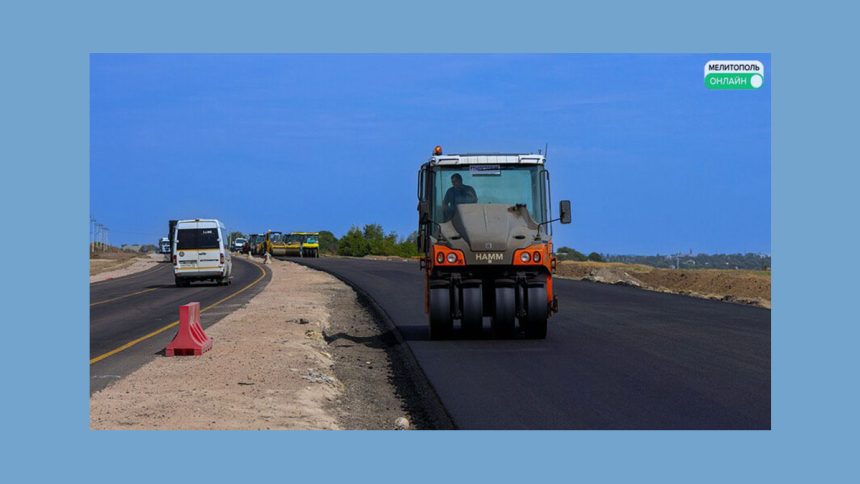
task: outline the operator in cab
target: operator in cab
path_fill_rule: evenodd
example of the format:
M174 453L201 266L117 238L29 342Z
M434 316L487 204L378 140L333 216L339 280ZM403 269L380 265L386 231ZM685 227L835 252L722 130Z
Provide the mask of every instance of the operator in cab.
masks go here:
M443 213L446 220L449 220L454 214L457 205L467 203L477 203L477 196L473 187L463 184L462 177L459 173L455 173L451 177L452 186L447 190L443 200Z

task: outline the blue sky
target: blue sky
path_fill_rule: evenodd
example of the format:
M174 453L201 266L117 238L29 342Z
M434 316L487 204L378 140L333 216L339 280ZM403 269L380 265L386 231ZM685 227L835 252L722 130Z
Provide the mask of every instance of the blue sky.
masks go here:
M639 254L683 252L770 252L770 60L768 55L713 54L701 55L120 55L91 55L91 215L111 229L111 243L153 243L166 232L168 218L219 217L232 230L330 230L340 237L350 226L377 223L404 236L416 229L416 172L438 143L448 152L534 152L548 144L554 203L563 198L573 201L573 224L555 227L555 242L589 252ZM755 59L765 63L765 83L759 90L713 91L703 87L704 63L712 59Z

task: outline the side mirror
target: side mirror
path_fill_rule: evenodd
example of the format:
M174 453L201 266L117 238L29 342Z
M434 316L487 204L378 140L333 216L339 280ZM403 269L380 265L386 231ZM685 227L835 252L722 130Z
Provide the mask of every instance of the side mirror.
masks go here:
M572 219L571 202L568 200L561 200L559 206L560 222L563 224L570 224Z

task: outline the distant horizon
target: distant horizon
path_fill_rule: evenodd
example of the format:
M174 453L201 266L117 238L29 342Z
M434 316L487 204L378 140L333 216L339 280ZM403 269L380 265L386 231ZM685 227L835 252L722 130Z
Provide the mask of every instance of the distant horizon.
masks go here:
M666 253L640 254L628 253L612 253L596 251L584 251L580 250L575 247L564 246L556 245L553 249L557 250L563 247L574 249L587 255L593 252L595 252L603 256L620 257L665 257L669 258L677 256L686 256L690 257L703 256L732 255L746 255L751 254L761 256L772 257L770 253L758 252L725 252L709 253L683 252L670 254ZM147 242L143 243L135 242L129 242L118 246L112 244L111 246L119 249L130 246L139 246L137 247L150 246L157 247L157 243Z
M771 254L770 173L770 56L765 54L671 55L567 54L537 55L193 55L93 54L90 58L91 216L110 228L111 243L154 243L167 232L167 219L217 217L233 232L328 230L341 238L350 227L376 223L404 238L417 229L416 170L437 143L448 152L536 152L547 146L554 208L562 198L573 201L573 224L554 226L554 246L613 255L753 253ZM714 92L703 85L703 67L708 60L727 58L760 60L765 66L765 83L759 90ZM193 184L202 174L204 186Z

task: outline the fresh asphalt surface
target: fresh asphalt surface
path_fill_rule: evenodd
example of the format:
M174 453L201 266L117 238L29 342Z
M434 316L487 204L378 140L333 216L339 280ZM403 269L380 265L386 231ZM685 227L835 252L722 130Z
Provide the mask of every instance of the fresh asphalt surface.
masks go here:
M201 306L201 325L205 328L213 324L243 304L265 287L271 277L271 270L244 260L244 256L233 255L233 283L224 287L208 282L194 282L191 287L179 288L175 286L172 265L164 262L151 269L124 277L90 284L90 355L91 393L128 374L160 354L176 333L176 325L109 356L99 359L122 346L151 334L178 320L179 306L191 302L199 302Z
M429 341L423 305L423 281L417 263L338 258L290 259L297 262L330 272L359 288L380 306L400 333L457 428L470 429L769 429L771 424L771 327L769 310L740 305L589 282L557 279L554 283L561 311L550 318L547 340L496 340L492 339Z

